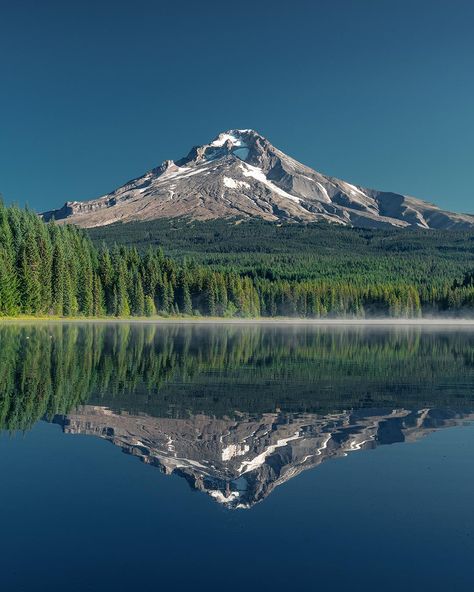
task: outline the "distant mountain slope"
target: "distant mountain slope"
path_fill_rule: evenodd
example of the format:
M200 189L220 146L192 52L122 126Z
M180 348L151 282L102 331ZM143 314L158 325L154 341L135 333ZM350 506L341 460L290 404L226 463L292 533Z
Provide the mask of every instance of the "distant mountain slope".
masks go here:
M324 220L338 224L370 228L381 227L412 227L446 229L461 229L474 227L474 216L447 212L431 204L412 197L360 187L335 178L326 176L300 163L277 149L265 138L253 130L232 130L220 134L212 143L194 147L186 157L176 162L170 160L109 194L91 201L68 202L60 209L43 213L45 221L52 218L86 227L97 227L119 222L143 221L171 217L187 217L200 220L241 216L245 218L258 217L268 220L284 220L297 222Z

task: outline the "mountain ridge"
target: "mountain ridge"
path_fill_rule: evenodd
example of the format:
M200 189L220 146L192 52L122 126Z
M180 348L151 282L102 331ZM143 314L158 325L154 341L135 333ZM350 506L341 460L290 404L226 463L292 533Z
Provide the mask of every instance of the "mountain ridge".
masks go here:
M93 200L66 202L62 208L42 213L44 219L77 224L84 227L98 227L120 222L133 222L164 218L187 217L198 220L240 217L245 219L257 217L272 221L310 222L325 221L341 225L368 228L408 228L466 229L474 227L474 216L445 211L432 204L407 195L365 188L321 173L299 162L272 145L265 137L251 129L239 130L233 129L222 133L209 143L193 147L186 157L176 160L168 160L139 177L135 178L108 194Z

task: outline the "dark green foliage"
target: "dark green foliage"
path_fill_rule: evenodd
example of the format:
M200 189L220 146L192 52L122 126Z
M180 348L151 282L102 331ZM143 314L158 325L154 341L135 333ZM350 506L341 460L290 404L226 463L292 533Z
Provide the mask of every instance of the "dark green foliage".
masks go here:
M40 270L40 257L36 242L28 238L21 247L19 255L18 269L21 303L21 310L25 313L35 313L42 312L42 288Z
M216 220L201 222L184 219L163 219L148 222L120 224L90 230L89 234L94 241L104 241L111 244L116 240L149 253L156 247L162 248L176 261L191 260L215 271L214 275L208 275L199 295L200 306L195 306L197 297L193 295L193 307L205 314L232 316L237 302L240 313L245 315L322 317L333 316L376 316L415 317L421 314L472 314L474 282L467 272L474 268L474 231L392 230L372 230L341 227L325 223L303 224L265 222L261 220ZM234 285L231 276L248 277L256 289L258 298L252 302L241 293L241 285ZM174 296L165 280L162 287L161 310L171 311L170 301L177 297L181 311L180 290ZM226 277L224 291L221 280Z
M53 250L52 265L52 311L57 314L61 314L64 310L65 293L65 275L66 271L64 253L60 244L56 243Z
M36 315L133 316L196 314L224 317L295 316L311 318L384 316L409 317L438 313L457 315L471 314L474 309L474 233L385 232L338 228L327 225L279 225L256 221L237 224L229 221L191 223L181 220L150 223L151 228L161 228L160 241L172 257L165 256L160 245L142 251L132 245L95 246L86 232L75 227L43 223L33 212L0 206L0 315L11 316L21 313ZM132 225L112 227L108 232L115 237L119 228L129 240Z
M258 314L258 295L254 283L244 276L228 272L216 272L207 267L186 263L180 264L164 256L160 249L150 249L144 256L134 248L115 245L110 252L105 245L98 251L85 232L74 227L43 223L34 213L0 205L0 314L12 316L18 313L37 315L43 314L96 316L107 315L120 317L162 314L191 314L195 311L202 314L222 315L228 310L229 296L227 286L236 286L232 312L237 315L246 316ZM214 302L210 306L210 293Z
M267 222L260 220L252 220L238 223L234 220L191 221L182 219L164 219L139 223L118 224L88 230L94 242L107 242L111 247L116 241L123 245L134 246L143 251L153 247L162 247L167 255L178 260L191 259L200 264L209 265L218 271L228 269L261 279L297 281L314 279L321 280L342 280L360 284L404 281L418 285L425 283L440 285L462 277L466 271L474 269L474 231L442 231L417 229L373 230L343 227L325 223L300 224Z

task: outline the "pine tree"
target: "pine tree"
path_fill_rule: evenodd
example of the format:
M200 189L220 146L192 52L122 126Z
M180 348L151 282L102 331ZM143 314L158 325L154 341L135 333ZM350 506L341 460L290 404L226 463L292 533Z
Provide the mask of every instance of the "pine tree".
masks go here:
M14 316L18 310L18 296L16 288L16 275L7 254L0 248L0 315Z
M152 297L150 296L145 296L144 305L144 312L145 316L150 317L156 314L156 310L154 302Z
M69 268L65 266L64 277L63 300L63 312L65 316L73 316L77 314L78 310L78 305L76 296L74 291L72 277Z
M177 294L179 308L182 313L187 314L192 314L192 301L190 289L189 284L188 274L185 268L180 271Z
M64 293L65 289L65 263L64 254L61 246L58 241L54 247L52 258L52 306L54 314L63 315L65 307L64 305L65 295Z
M36 245L32 237L27 237L25 244L21 248L19 259L20 293L22 312L29 314L35 314L41 311L41 286L39 274L39 254L37 250Z
M86 316L92 315L94 306L93 280L94 276L90 254L87 249L83 249L80 259L80 270L78 276L78 301L79 311Z
M116 271L116 276L114 282L114 304L115 306L114 315L118 317L129 316L131 312L127 289L127 273L124 260L120 260L118 263L118 267Z
M96 271L93 276L93 305L92 314L95 316L101 316L105 314L105 302L104 293L101 280L99 275Z
M98 258L98 273L101 280L102 287L104 294L104 303L107 314L114 314L114 302L113 304L114 296L113 284L114 276L114 270L109 250L104 246L101 251Z
M137 316L143 316L145 308L145 299L143 287L142 283L141 278L137 272L134 279L134 295L132 305L132 313Z

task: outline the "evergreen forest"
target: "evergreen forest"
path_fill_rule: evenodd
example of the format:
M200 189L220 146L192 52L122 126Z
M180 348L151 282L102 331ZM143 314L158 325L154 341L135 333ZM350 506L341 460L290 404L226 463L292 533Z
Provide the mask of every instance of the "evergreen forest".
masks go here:
M474 314L474 232L390 231L337 228L327 224L303 225L232 221L191 222L187 220L163 220L152 223L116 225L87 232L74 226L45 223L32 211L0 205L0 315L10 317L22 315L72 317L130 317L184 315L222 317L291 317L314 318L339 317L413 317L437 315L468 316Z

